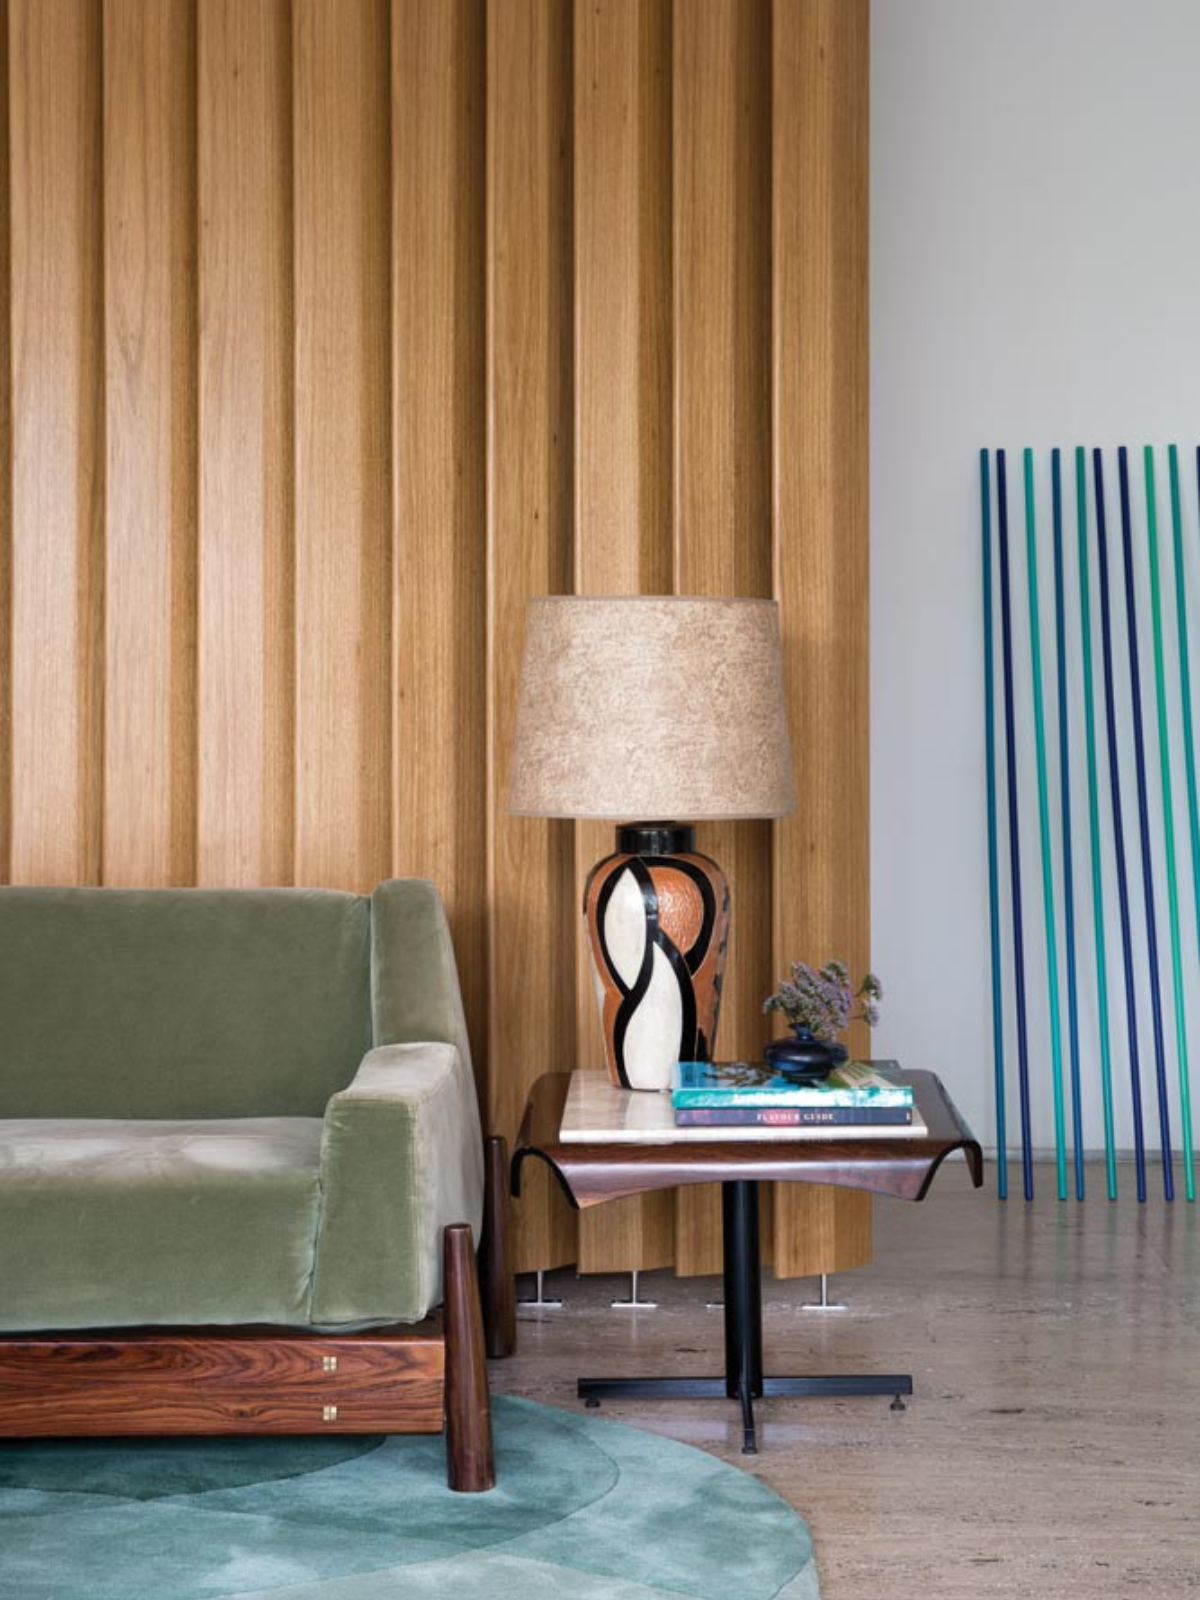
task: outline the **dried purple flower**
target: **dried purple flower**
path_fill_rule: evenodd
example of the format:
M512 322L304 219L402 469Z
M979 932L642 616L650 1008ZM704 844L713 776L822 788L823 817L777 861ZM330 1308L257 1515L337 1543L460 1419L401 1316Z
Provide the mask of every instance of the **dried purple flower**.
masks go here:
M868 1027L878 1023L883 989L876 974L866 973L857 990L852 990L848 970L843 961L831 960L818 970L802 962L792 963L790 978L782 980L776 990L763 1003L763 1012L779 1011L793 1028L806 1028L819 1038L832 1042L850 1024L855 1000L860 1002L858 1016Z

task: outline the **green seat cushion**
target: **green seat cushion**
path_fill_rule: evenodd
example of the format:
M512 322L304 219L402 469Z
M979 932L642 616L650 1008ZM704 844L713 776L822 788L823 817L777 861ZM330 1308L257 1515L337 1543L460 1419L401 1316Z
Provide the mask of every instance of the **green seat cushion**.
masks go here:
M367 897L320 890L149 890L0 888L0 1118L163 1118L320 1116L331 1095L348 1084L373 1041L371 1015L371 906Z
M10 1331L140 1325L264 1322L304 1326L308 1318L319 1203L319 1168L322 1122L318 1117L187 1121L36 1119L0 1121L0 1278L3 1328Z

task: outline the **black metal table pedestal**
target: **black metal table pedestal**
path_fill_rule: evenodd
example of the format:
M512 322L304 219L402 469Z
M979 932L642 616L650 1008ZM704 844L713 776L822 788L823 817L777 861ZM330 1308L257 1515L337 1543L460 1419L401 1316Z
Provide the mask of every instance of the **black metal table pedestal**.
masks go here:
M576 1390L589 1406L598 1406L603 1399L656 1398L676 1399L731 1398L740 1400L743 1425L743 1453L757 1453L753 1399L762 1397L806 1396L893 1395L893 1409L904 1409L902 1396L913 1394L911 1375L848 1375L764 1376L762 1361L761 1267L758 1182L752 1179L723 1182L723 1256L725 1337L725 1377L580 1378Z

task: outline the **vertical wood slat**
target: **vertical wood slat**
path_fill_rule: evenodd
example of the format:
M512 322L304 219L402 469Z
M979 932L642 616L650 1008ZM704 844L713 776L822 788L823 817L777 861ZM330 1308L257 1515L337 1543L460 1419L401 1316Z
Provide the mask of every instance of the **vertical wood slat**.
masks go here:
M771 593L769 329L770 325L770 129L769 125L770 15L761 0L706 0L705 5L676 7L674 37L675 579L677 593L755 597ZM770 987L770 830L766 823L707 824L697 830L697 848L718 860L731 882L732 918L718 1037L721 1056L757 1055L765 1032L760 1003ZM716 1190L708 1185L677 1191L676 1266L681 1273L720 1270L720 1224Z
M670 11L664 0L596 0L575 10L574 64L574 460L575 592L583 594L668 593L672 582L671 482ZM671 1263L674 1251L674 1201L669 1191L621 1201L580 1215L578 1260L581 1271L617 1271L635 1261L642 1269ZM612 823L576 823L573 920L576 937L576 1063L591 1070L604 1070L604 1050L593 990L592 963L581 910L583 884L594 863L613 849Z
M199 531L197 879L200 884L270 885L292 883L293 801L293 450L294 402L292 246L291 35L289 0L204 0L198 15L197 113L199 182Z
M388 873L391 854L391 470L390 367L389 24L386 0L310 0L294 11L294 95L296 362L295 407L296 475L296 766L295 873L300 883L365 890Z
M570 39L566 9L552 0L509 0L487 12L487 268L489 776L489 1125L494 1132L514 1136L527 1089L549 1063L572 1059L575 1025L572 928L575 900L571 825L561 821L510 817L506 812L509 763L527 598L569 590L571 577L570 175L569 171ZM519 1271L573 1259L575 1229L555 1186L539 1173L516 1212L516 1262Z
M481 0L418 7L392 0L393 486L395 525L393 871L433 878L447 900L480 1090L486 1082L487 926L482 902L486 871L486 482L484 356L484 13Z
M815 962L841 956L857 977L869 964L868 786L867 381L867 0L775 0L772 231L775 590L783 617L785 666L800 797L796 814L775 824L774 887L774 957L779 970L798 957ZM774 1243L777 1272L808 1273L861 1264L870 1257L870 1196L861 1192L789 1185L777 1190ZM856 1054L870 1048L860 1026L849 1041Z
M105 882L145 886L194 882L196 453L195 150L195 10L193 0L104 0L104 239L106 427L106 580L104 872Z
M12 877L16 882L96 883L101 868L103 568L102 539L103 460L101 250L101 36L99 0L12 0L9 17L12 261L13 523L12 567Z
M734 885L734 923L721 1053L757 1051L765 1031L758 1005L781 962L798 953L866 961L865 0L601 0L569 9L556 0L163 0L2 0L6 152L0 157L0 497L0 877L74 881L369 884L391 870L428 873L447 894L477 1046L491 1127L512 1134L531 1077L560 1061L600 1062L599 1030L578 942L581 881L611 830L507 817L507 764L526 597L555 591L769 594L781 598L803 800L800 814L774 831L753 824L701 830ZM721 1254L715 1195L696 1191L596 1213L578 1231L555 1195L533 1193L522 1208L521 1266L647 1267L676 1253L680 1271L713 1270ZM832 1269L869 1249L869 1201L849 1193L782 1188L763 1214L779 1271ZM834 766L813 755L837 747L847 726L856 754Z
M11 881L12 767L12 604L13 526L12 299L12 228L10 167L9 0L0 0L0 884Z

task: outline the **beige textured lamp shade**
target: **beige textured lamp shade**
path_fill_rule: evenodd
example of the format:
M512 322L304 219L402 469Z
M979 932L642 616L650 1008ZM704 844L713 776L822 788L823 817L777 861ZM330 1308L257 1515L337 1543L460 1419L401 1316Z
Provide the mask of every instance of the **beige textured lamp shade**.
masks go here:
M542 597L529 602L508 807L517 814L606 819L717 820L784 816L795 809L795 788L783 686L778 605L770 600L651 597Z

